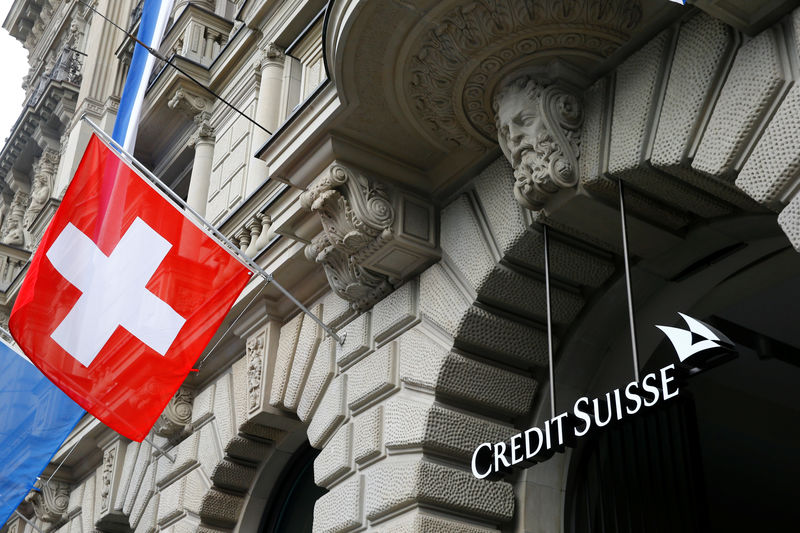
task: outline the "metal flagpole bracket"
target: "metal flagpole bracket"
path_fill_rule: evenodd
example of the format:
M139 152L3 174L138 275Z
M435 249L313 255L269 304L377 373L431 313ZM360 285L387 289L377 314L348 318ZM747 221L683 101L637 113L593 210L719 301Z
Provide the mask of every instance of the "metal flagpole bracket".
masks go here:
M195 221L199 222L198 227L219 241L221 245L237 258L253 272L259 274L267 283L271 283L295 305L322 327L324 331L341 345L344 341L332 328L327 325L298 300L286 289L274 279L272 275L265 271L251 258L201 215L190 206L178 195L141 163L137 160L115 141L84 113L80 118L89 124L100 138L125 161L134 167L159 191L195 217Z
M13 512L18 516L30 526L39 533L43 533L43 531L34 524L17 510Z
M175 463L176 460L174 456L170 455L167 451L160 447L148 436L142 439L164 455L170 462Z

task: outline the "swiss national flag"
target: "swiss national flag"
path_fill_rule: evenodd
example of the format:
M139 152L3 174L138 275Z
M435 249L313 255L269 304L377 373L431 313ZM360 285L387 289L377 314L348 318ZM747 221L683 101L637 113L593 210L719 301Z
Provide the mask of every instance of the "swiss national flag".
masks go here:
M82 407L118 433L139 442L145 437L221 323L251 275L249 269L206 234L93 135L75 175L34 256L11 313L9 328L20 347L44 374Z

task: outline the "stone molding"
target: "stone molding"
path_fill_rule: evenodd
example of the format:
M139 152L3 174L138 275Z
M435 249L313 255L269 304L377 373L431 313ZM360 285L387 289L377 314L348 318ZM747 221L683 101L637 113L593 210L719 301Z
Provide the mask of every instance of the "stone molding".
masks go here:
M306 246L305 253L307 258L323 265L331 287L340 297L350 302L354 309L365 310L388 294L405 279L435 259L438 255L433 208L429 203L392 189L362 171L335 160L300 198L301 205L319 216L323 231Z
M452 3L449 10L440 10L427 21L429 28L423 35L419 43L407 57L403 71L403 82L406 94L415 105L409 107L421 126L449 148L480 147L497 136L491 110L492 91L500 80L507 77L509 69L548 65L556 50L561 58L575 58L580 62L599 63L629 39L642 17L642 9L639 0L611 0L601 3L584 0L569 0L558 2L516 2L512 0L502 0L495 2Z
M548 197L562 189L572 188L578 184L580 167L577 162L580 156L581 130L583 123L583 105L580 99L565 87L524 76L514 80L498 92L494 100L499 145L514 169L515 182L514 195L523 206L533 210L541 209Z

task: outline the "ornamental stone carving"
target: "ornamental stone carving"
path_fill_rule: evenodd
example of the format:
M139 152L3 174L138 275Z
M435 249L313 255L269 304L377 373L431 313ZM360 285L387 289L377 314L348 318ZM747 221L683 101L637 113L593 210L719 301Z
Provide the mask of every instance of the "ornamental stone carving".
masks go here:
M496 135L492 111L492 98L495 88L514 71L544 69L552 65L555 57L570 71L586 72L609 56L629 39L642 18L640 0L493 0L495 1L443 2L419 26L419 46L410 50L404 61L402 93L407 100L407 112L415 118L422 131L449 149L467 149L490 145Z
M2 233L2 243L18 247L24 247L25 241L23 229L23 219L29 203L29 194L21 190L17 190L14 195L9 211L3 224Z
M395 218L394 210L386 187L357 171L353 171L340 164L333 164L321 181L300 197L302 205L319 215L324 231L306 247L306 257L323 265L330 284L337 294L359 310L369 307L390 292L397 281L376 273L371 273L359 265L359 260L393 238L392 226Z
M175 110L182 112L188 117L193 118L203 112L207 113L209 117L212 110L212 103L207 99L201 96L189 92L179 87L174 95L168 102L168 107Z
M101 480L101 487L100 491L101 501L100 512L104 513L108 512L110 506L111 492L117 448L113 446L105 450L103 458Z
M541 82L526 76L516 79L496 94L494 101L498 141L504 154L514 169L515 183L514 191L516 199L528 209L537 210L542 208L548 197L562 189L575 187L579 179L578 159L580 155L581 129L583 122L583 107L580 99L567 89L559 85Z
M66 522L68 518L67 513L69 501L69 485L64 482L52 479L48 482L44 483L37 481L32 491L26 496L25 501L30 502L33 506L36 517L49 525L48 531L54 530Z
M360 311L368 308L388 294L403 281L437 258L439 254L433 207L423 200L390 188L359 170L335 161L300 198L302 205L319 216L323 231L306 246L305 253L310 260L322 264L331 287L340 297L350 302L353 308Z
M23 225L25 229L30 231L33 224L36 218L41 211L51 195L52 185L58 166L59 158L59 154L57 150L46 148L33 166L33 182L30 203L23 217Z
M248 339L246 346L246 352L248 364L247 377L248 375L248 403L250 411L258 409L261 403L262 378L264 349L264 341L260 333L258 336Z
M273 42L270 42L259 51L256 62L253 64L258 73L270 64L275 63L283 64L285 58L285 54L282 48Z
M189 389L185 387L181 387L172 398L154 425L154 430L157 435L164 437L174 444L180 441L189 434L192 414L193 392Z

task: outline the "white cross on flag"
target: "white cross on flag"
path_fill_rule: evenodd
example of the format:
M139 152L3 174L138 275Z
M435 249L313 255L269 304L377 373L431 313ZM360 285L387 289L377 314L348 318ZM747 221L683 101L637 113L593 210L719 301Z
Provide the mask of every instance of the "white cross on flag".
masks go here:
M48 378L94 416L125 437L142 441L221 323L252 272L205 233L113 153L94 135L71 183L34 256L11 313L9 329L24 352Z

